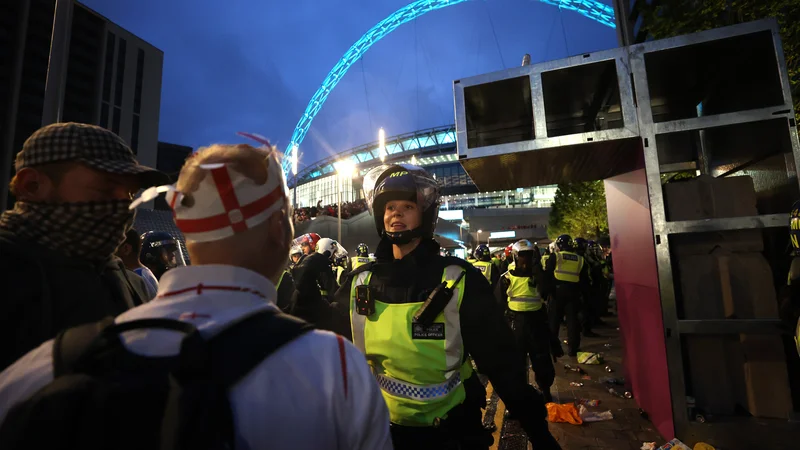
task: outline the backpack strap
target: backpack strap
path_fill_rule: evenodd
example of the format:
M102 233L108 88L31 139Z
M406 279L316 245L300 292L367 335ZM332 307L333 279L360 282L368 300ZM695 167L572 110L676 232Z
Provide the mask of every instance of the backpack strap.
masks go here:
M54 378L75 372L79 359L86 353L96 340L106 329L114 324L114 317L107 317L99 321L82 325L68 329L59 333L54 340L53 349L53 362Z
M54 339L53 356L54 378L76 372L81 370L81 363L86 361L93 354L92 350L98 349L105 344L121 344L118 338L119 334L136 329L164 329L177 331L187 334L186 341L196 342L202 339L194 326L189 323L171 319L157 318L144 319L115 323L114 317L106 317L100 321L71 328L62 332Z
M298 337L313 329L312 325L295 317L291 316L270 308L247 317L240 321L228 327L211 339L210 343L213 362L211 367L212 377L217 383L228 388L236 384L270 355L283 346Z

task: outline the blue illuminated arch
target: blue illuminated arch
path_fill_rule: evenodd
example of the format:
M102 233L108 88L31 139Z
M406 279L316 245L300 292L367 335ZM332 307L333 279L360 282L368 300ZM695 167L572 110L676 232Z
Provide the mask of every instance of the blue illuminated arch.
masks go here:
M290 142L285 152L288 157L293 147L301 145L314 118L319 112L328 96L353 64L358 61L371 46L403 24L432 11L461 3L468 0L418 0L394 12L369 30L356 42L349 49L331 70L313 96L296 126ZM596 0L537 0L543 3L549 4L567 10L574 11L611 28L615 28L613 8ZM292 160L287 157L284 161L284 169L286 172Z

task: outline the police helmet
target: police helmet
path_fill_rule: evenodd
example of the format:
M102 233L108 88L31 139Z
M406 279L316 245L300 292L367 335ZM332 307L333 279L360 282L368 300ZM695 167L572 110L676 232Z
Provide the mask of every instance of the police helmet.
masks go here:
M520 264L520 259L523 258L529 261L532 261L532 258L540 258L538 247L533 244L528 240L523 239L523 240L518 241L512 245L512 253L514 260L514 262L519 268Z
M573 242L570 236L566 234L561 234L556 240L556 247L561 251L570 251L573 247Z
M332 259L332 260L336 257L339 246L335 240L328 238L321 238L317 243L315 249L316 252L324 255Z
M490 257L490 250L487 244L481 244L475 249L474 254L475 259L480 260L489 259Z
M360 243L357 247L356 252L356 256L361 257L368 257L369 255L369 247L364 243Z
M145 233L141 236L142 246L140 257L141 262L151 270L158 280L168 270L176 267L185 265L185 261L183 255L182 250L177 240L169 233L157 231L150 231Z
M368 207L373 216L378 234L381 238L386 237L392 243L401 245L409 242L415 238L432 238L438 217L439 199L439 188L437 182L430 174L420 167L406 164L397 164L393 165L382 165L372 169L364 175L364 190ZM420 225L415 229L396 232L386 231L384 225L384 213L387 202L395 200L403 200L415 202L422 215Z
M574 244L576 252L583 255L586 251L587 247L587 242L586 238L578 237L574 239Z

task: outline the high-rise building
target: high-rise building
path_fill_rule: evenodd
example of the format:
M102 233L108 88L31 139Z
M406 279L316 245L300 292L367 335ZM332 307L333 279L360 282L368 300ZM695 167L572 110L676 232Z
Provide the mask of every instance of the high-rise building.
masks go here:
M66 64L64 86L60 100L62 113L61 120L96 124L114 131L130 145L140 163L151 166L157 165L158 132L163 58L163 52L80 3L72 0L66 35L69 43L63 55ZM0 184L0 211L7 196L8 175L13 175L13 161L26 138L42 125L45 89L56 0L13 0L0 2ZM9 196L8 207L14 201Z

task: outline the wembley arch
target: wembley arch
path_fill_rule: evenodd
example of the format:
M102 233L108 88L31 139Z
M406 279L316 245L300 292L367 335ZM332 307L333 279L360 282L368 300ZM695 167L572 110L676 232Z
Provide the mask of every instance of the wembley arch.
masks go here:
M429 12L462 3L469 0L418 0L401 8L390 15L371 28L353 44L331 70L313 95L295 128L290 142L285 151L286 156L290 156L293 148L299 147L306 135L314 118L318 114L329 95L353 64L358 61L371 46L402 25L419 17ZM535 0L564 10L573 11L599 23L612 28L616 28L613 8L596 0ZM284 158L283 168L287 173L291 163L291 158Z

